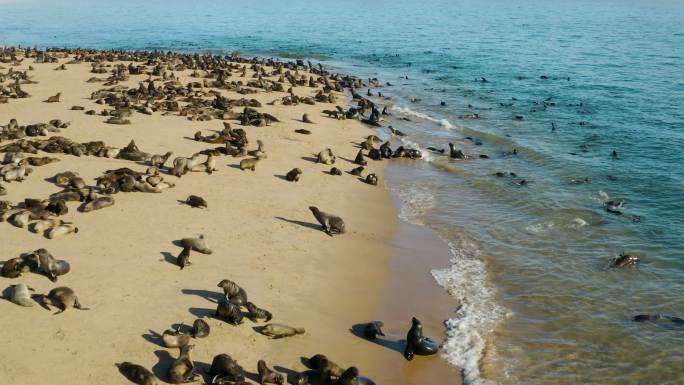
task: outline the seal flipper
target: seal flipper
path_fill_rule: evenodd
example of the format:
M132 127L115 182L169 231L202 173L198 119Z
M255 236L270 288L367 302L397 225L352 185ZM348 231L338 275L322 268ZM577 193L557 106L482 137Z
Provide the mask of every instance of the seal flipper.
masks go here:
M407 345L404 351L404 356L406 360L410 361L412 360L414 356L413 349L410 343L407 340Z
M74 304L74 308L81 310L90 310L90 308L86 308L81 305L77 297L75 297Z

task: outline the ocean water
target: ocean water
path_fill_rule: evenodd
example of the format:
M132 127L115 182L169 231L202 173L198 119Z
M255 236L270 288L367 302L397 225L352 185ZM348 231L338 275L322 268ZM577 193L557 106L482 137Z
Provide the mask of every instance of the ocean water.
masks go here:
M467 384L684 384L684 324L632 322L635 314L658 313L684 317L684 54L684 3L680 1L616 0L518 0L272 1L247 2L237 1L0 1L0 44L67 46L255 54L319 61L336 70L377 78L392 85L372 90L378 103L386 104L391 114L386 122L408 134L403 140L412 146L446 148L449 141L468 154L488 154L490 159L459 161L427 152L421 161L392 161L386 183L402 203L401 219L431 227L452 247L451 267L433 272L435 279L463 304L449 321L445 358L463 369ZM609 269L610 260L622 252L638 254L643 260L638 268ZM625 199L624 215L608 214L603 203L610 199ZM516 172L517 177L495 177L498 171Z

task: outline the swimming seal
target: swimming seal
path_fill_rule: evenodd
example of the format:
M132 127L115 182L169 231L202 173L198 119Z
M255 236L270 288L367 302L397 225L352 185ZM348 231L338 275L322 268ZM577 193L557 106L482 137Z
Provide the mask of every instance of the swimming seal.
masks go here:
M173 330L169 329L162 332L162 340L165 347L170 348L181 348L188 345L190 342L190 335L183 333L178 330Z
M194 345L187 345L182 347L179 356L171 365L168 371L168 376L169 382L175 384L191 382L200 377L200 374L195 372L195 366L190 357L190 352L194 349Z
M256 323L258 319L264 319L267 323L273 318L272 313L264 309L261 309L251 302L247 302L245 306L248 311L247 317L252 321Z
M201 319L196 319L193 323L191 334L193 338L202 338L207 337L210 333L210 328L209 324L205 321Z
M177 258L177 262L180 267L181 271L184 267L193 264L189 261L191 248L189 247L184 247L183 249Z
M668 320L676 324L684 324L684 320L683 318L665 315L659 314L641 314L643 315L638 315L633 318L633 321L637 322L654 321L664 320Z
M305 333L305 329L303 328L292 327L284 324L272 323L273 324L268 324L262 327L259 331L262 334L271 337L272 339L276 339L283 338Z
M367 324L366 324L363 330L364 337L370 340L376 339L378 335L385 336L381 329L385 324L381 321L373 321Z
M315 206L310 206L309 208L317 220L321 225L324 232L329 235L333 237L333 233L342 234L345 232L345 224L343 220L339 217L335 215L328 214L321 211Z
M219 354L213 358L209 373L213 378L211 383L214 384L232 383L234 382L239 383L244 382L245 378L243 368L227 354Z
M243 322L243 314L238 306L224 299L221 299L218 304L215 315L217 318L236 326Z
M412 326L407 334L406 340L408 341L404 353L404 357L409 361L413 360L414 354L423 355L431 355L436 354L439 348L439 343L428 337L423 336L423 330L422 323L417 318L413 317L412 320Z
M67 310L68 308L73 307L80 310L89 310L89 308L82 307L74 291L67 287L58 287L51 290L47 295L43 297L43 303L47 306L53 306L60 309L55 314L59 314Z
M186 247L190 248L191 250L196 251L203 254L212 254L213 252L208 246L204 237L204 235L201 235L197 238L184 238L180 240L180 245L185 248Z
M276 371L269 369L264 360L259 360L257 364L258 371L260 383L261 385L268 384L272 384L283 385L284 381L284 376Z
M117 365L121 373L129 380L134 383L138 385L157 385L157 378L150 371L143 367L139 365L128 362L124 362Z
M34 301L32 301L29 291L33 291L34 290L23 283L19 283L11 286L11 293L8 299L12 302L16 304L21 306L28 307L34 306Z
M294 182L298 182L302 173L301 169L297 168L294 168L286 174L286 179L289 181Z
M185 201L186 204L191 207L196 208L208 208L208 205L205 199L201 197L194 195L190 195Z
M636 266L640 261L640 260L637 256L631 255L624 253L622 253L612 261L611 266L616 267L632 266Z

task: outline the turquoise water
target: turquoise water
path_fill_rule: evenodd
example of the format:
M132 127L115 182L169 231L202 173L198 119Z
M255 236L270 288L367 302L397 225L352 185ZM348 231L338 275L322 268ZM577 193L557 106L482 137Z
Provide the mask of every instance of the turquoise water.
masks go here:
M254 4L232 1L122 1L0 2L0 44L224 52L308 58L363 77L375 76L394 85L376 89L392 99L375 99L390 106L389 124L407 133L406 142L444 148L449 141L470 154L488 154L492 159L461 162L433 154L417 162L395 161L388 171L388 185L403 203L401 218L434 228L453 249L453 267L433 274L464 305L448 323L447 359L463 368L468 383L535 384L684 384L684 327L666 323L634 323L630 318L643 312L684 316L684 159L684 3L677 1L472 1L262 1ZM638 269L609 269L610 260L622 251L641 255L642 263ZM626 199L626 208L621 216L606 213L603 202L609 199ZM515 171L516 178L496 178L496 171ZM481 146L464 139L468 136L481 140ZM522 179L530 182L523 187L512 183ZM572 183L588 177L591 183ZM507 154L516 147L518 156Z

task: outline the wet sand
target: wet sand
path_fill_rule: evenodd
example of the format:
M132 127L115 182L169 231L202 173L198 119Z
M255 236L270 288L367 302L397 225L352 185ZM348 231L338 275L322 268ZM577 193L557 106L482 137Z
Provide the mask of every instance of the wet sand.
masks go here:
M195 318L204 318L212 328L210 337L194 340L195 347L192 357L200 369L206 369L215 355L228 352L248 372L255 373L258 358L288 375L306 369L300 358L322 352L342 366L357 366L363 374L381 383L399 384L423 372L421 359L401 369L386 363L404 359L393 349L383 349L348 332L352 325L394 313L383 313L386 289L394 286L393 245L386 242L400 230L389 192L380 186L369 186L352 175L328 176L330 167L312 162L317 152L329 146L339 156L335 166L347 172L358 149L356 143L374 132L358 121L328 119L320 111L335 108L330 104L287 106L265 104L286 95L282 92L258 93L244 96L261 102L260 112L270 112L282 121L265 127L243 127L231 120L233 128L244 128L250 140L249 149L254 149L257 138L265 143L267 158L259 162L255 172L237 169L240 158L219 157L215 174L193 172L178 179L167 174L163 177L177 185L158 194L117 193L115 206L88 213L77 212L77 203L69 203L69 213L62 218L77 225L80 232L55 240L0 222L0 261L42 248L71 263L71 272L54 284L45 277L31 272L15 279L0 277L1 290L22 281L42 294L57 286L70 286L89 311L71 309L57 316L39 306L25 308L0 300L0 330L5 330L5 354L0 363L4 381L16 385L42 383L60 384L129 383L114 365L127 360L147 367L164 382L168 367L179 352L163 347L158 335L176 323L191 324ZM58 134L80 142L102 140L108 145L122 148L133 138L141 151L160 154L173 150L175 158L217 146L188 139L199 129L206 135L223 128L221 121L189 121L185 117L133 114L130 125L104 124L106 117L68 110L75 104L101 111L89 95L104 86L100 83L85 83L92 75L89 63L68 64L66 72L53 70L61 63L34 64L28 58L14 70L24 70L32 64L31 78L39 83L21 86L33 96L0 105L0 125L15 117L22 125L61 119L72 124ZM126 167L143 172L148 166L125 160L40 153L34 156L53 156L61 161L37 168L24 182L1 183L9 191L2 199L17 203L26 198L45 198L61 189L48 180L57 173L69 170L78 172L90 186L105 170ZM215 285L223 278L233 279L248 292L250 300L274 313L273 321L306 328L307 334L273 341L255 332L256 323L249 321L235 327L212 317L221 294ZM175 258L181 250L172 241L204 233L214 253L210 255L191 254L192 265L180 271ZM344 217L348 233L331 238L322 232L308 209L311 204ZM206 198L209 209L194 209L180 203L191 193ZM431 335L438 335L439 326L426 306L423 318ZM295 166L304 171L299 183L287 182L283 176ZM383 181L385 163L369 161L369 168ZM149 76L133 75L120 85L135 87ZM310 87L294 87L294 94L307 97L316 93ZM174 72L183 84L195 80L187 70ZM57 92L63 93L59 103L41 102ZM305 124L299 120L306 111L316 124ZM429 364L432 373L445 373L439 364ZM312 136L293 133L296 128L312 130ZM235 99L243 96L222 89L221 94ZM423 273L426 286L434 285L430 276ZM338 104L343 105L347 95L338 94Z

